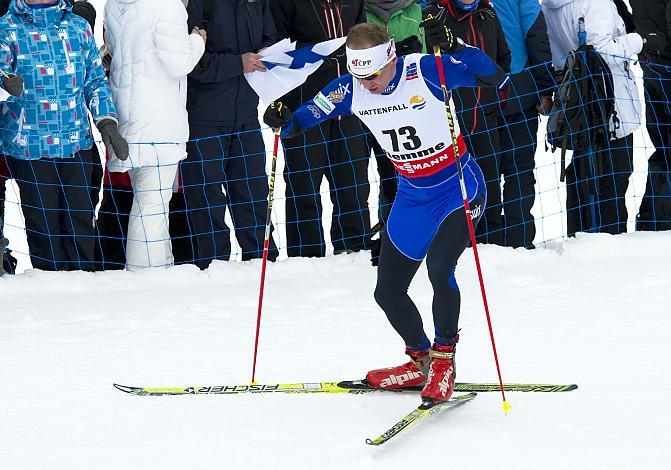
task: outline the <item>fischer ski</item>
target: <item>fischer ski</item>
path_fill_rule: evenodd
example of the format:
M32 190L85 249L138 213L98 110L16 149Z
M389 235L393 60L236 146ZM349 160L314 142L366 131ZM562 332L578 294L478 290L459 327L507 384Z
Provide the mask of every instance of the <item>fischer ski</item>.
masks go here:
M428 403L424 403L408 414L388 430L375 439L366 439L366 444L374 446L382 445L403 431L416 425L430 416L438 413L452 409L465 403L476 397L477 393L470 393L460 396L453 396L449 401L436 403L432 404Z
M232 385L173 387L136 387L113 384L117 389L132 395L145 396L200 395L227 395L245 393L338 393L361 394L376 392L417 393L421 391L421 386L389 390L372 387L363 381L353 381L304 383L270 384ZM579 387L575 384L504 384L504 390L512 392L569 392ZM456 383L454 391L459 392L500 392L500 384L488 383Z

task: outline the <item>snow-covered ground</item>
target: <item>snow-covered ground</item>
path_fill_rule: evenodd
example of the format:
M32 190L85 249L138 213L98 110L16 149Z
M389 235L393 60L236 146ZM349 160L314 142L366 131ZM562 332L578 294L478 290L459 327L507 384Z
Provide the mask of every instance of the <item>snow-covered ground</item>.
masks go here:
M112 383L158 386L244 384L250 381L260 262L216 263L205 273L190 265L143 273L44 273L29 270L0 280L0 470L227 469L236 467L318 469L342 468L549 469L667 469L670 465L665 445L671 425L668 333L670 329L671 233L635 233L621 236L583 235L565 242L564 187L559 181L558 154L545 152L541 143L537 157L537 249L529 252L482 245L480 249L504 379L508 382L578 383L578 391L560 394L507 394L513 410L504 416L499 393L481 394L471 404L435 417L378 449L364 445L364 439L377 436L417 404L417 397L407 395L241 396L132 397L114 389ZM401 362L403 346L372 299L375 273L365 253L317 260L283 260L269 266L257 377L260 383L331 381L360 378L367 370ZM463 302L457 380L496 382L496 374L471 252L463 256L458 270ZM627 196L631 228L645 187L646 161L653 149L643 128L635 137L635 171ZM23 272L30 267L16 187L9 187L6 231ZM410 287L431 332L431 289L424 269ZM283 182L278 178L275 223L281 238L283 230ZM99 10L97 36L101 40L103 0L92 0ZM322 186L326 221L329 216L327 186ZM377 189L373 183L370 204L375 207Z
M460 409L434 417L380 448L370 448L363 440L379 434L417 404L415 396L386 395L133 397L113 389L112 383L163 386L248 383L250 376L260 262L218 263L205 273L189 266L145 273L110 272L94 274L29 272L0 281L2 312L0 316L0 401L3 409L0 430L0 468L4 470L108 469L349 468L415 468L420 465L449 469L669 469L667 444L671 418L668 403L670 350L668 346L671 245L671 233L639 233L620 236L590 235L530 251L483 246L481 253L504 378L508 382L578 383L580 390L561 394L508 394L513 410L505 417L498 393L482 394ZM402 345L371 298L376 274L364 254L315 260L284 260L269 266L257 379L260 383L356 379L370 369L402 361ZM466 252L457 271L463 296L458 376L461 381L496 381L496 376L471 253ZM410 291L424 314L429 334L431 293L425 270L421 270Z

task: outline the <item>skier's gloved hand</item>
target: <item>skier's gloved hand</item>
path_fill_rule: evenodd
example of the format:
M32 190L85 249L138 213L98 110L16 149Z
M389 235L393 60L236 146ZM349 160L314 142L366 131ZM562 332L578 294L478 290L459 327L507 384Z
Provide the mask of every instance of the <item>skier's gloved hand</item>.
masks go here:
M106 146L111 146L116 156L119 160L125 161L129 155L129 149L128 142L120 135L116 121L110 118L104 118L98 122L97 127L101 134L103 141Z
M9 74L3 78L2 85L5 90L11 95L17 97L23 93L24 89L24 82L23 78L17 75L13 74Z
M395 44L396 50L397 55L402 56L414 53L420 53L422 50L422 44L419 40L418 37L413 35Z
M667 38L663 33L659 32L653 32L647 34L643 36L643 54L650 54L661 55L662 51L666 50L667 44Z
M280 102L276 103L272 102L265 112L263 118L264 123L274 129L283 128L290 124L292 115L290 110Z
M464 44L462 40L452 33L450 29L445 26L442 22L435 18L429 16L420 24L424 27L427 49L427 51L432 52L435 46L440 46L441 50L448 53L454 53L464 48Z

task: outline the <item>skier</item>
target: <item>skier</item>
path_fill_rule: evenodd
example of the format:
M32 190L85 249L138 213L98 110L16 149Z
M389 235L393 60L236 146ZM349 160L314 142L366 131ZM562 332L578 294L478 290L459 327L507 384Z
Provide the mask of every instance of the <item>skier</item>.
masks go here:
M469 232L464 212L454 148L440 84L436 59L430 55L414 54L403 57L396 57L394 44L384 29L374 24L361 24L352 28L348 34L346 53L349 73L335 80L293 113L280 104L271 105L264 114L264 120L269 126L282 129L282 137L294 136L328 119L353 113L367 125L400 174L397 194L382 242L375 298L394 328L404 340L410 361L400 366L370 371L365 378L372 386L389 389L425 384L421 396L425 402L448 401L454 388L454 362L460 304L460 296L454 274L457 260L469 243ZM503 71L477 48L467 46L434 18L424 22L428 51L438 44L446 54L441 57L448 88L484 86L497 86L503 79ZM419 311L408 295L408 287L425 256L430 279L434 289L433 312L436 335L432 346L424 331ZM463 177L475 224L484 211L486 192L482 172L468 153L457 122L453 119L463 171ZM454 105L450 99L450 108L455 115Z

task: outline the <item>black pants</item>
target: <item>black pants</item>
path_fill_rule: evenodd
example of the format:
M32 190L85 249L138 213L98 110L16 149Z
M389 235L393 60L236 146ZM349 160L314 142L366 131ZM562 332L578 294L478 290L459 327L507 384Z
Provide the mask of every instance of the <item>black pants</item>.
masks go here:
M4 236L4 220L5 208L6 182L5 177L9 178L10 176L9 164L12 158L0 154L0 275L4 273L14 274L16 269L17 261L11 254L11 250L9 250L8 245L9 241Z
M430 281L434 289L433 312L436 340L444 345L453 343L458 330L458 323L460 311L460 294L455 277L455 271L458 259L469 244L470 238L466 217L463 209L457 209L443 221L429 249L426 260ZM408 288L422 262L410 259L401 253L390 240L385 231L383 235L375 296L377 303L384 311L389 321L410 349L418 349L427 342L420 313L408 294ZM483 198L473 203L472 207L485 203ZM480 219L473 221L477 225Z
M365 131L358 119L351 116L346 116L339 120L335 118L307 131L303 135L283 141L285 152L286 212L287 251L289 256L320 257L326 253L322 223L322 206L320 188L324 175L330 185L330 197L333 204L333 214L330 233L335 252L350 250L357 251L370 248L370 216L368 206L369 185L367 169L370 152Z
M126 262L125 247L130 212L133 200L133 194L132 189L122 186L110 186L104 185L102 200L98 213L96 226L97 230L97 236L95 253L96 265L96 270L120 270L125 269Z
M2 262L0 262L0 270L5 271L4 266L4 253L7 243L4 237L4 220L5 198L6 189L5 184L5 179L0 175L0 251L2 254ZM4 156L0 155L0 159L4 158Z
M503 245L504 233L504 225L502 211L500 172L498 156L501 150L499 131L500 113L492 105L485 110L481 108L476 110L477 118L480 122L475 130L466 126L473 123L463 122L462 127L468 149L475 158L484 175L487 191L487 202L485 212L476 234L478 243L488 243Z
M33 268L52 271L57 270L94 270L94 229L93 225L94 209L91 198L92 181L95 165L100 165L100 161L95 159L92 150L82 150L69 159L12 160L12 171L20 190L21 204L25 220L27 239Z
M228 260L231 253L230 230L225 221L226 206L230 209L237 240L242 250L242 260L263 257L268 191L268 181L265 168L265 149L258 121L247 123L239 129L193 125L189 128L191 141L187 145L188 157L181 165L181 172L191 226L196 242L198 255L196 264L203 268L208 266L213 259ZM279 253L271 237L269 259L274 261Z
M4 224L5 202L6 188L5 183L5 179L0 175L0 243L4 238ZM0 155L0 159L6 158L4 156Z
M626 233L627 229L627 213L625 197L633 167L633 134L624 138L611 141L608 149L585 154L574 153L573 158L566 170L567 209L567 231L569 236L574 236L578 232L600 232L614 234Z
M648 134L655 148L654 152L649 159L648 178L645 192L637 219L636 230L671 230L671 81L671 73L665 67L649 64L644 67L644 86L646 102L646 117Z
M533 247L533 243L536 233L535 221L531 212L535 199L535 155L537 144L538 114L534 104L531 108L523 109L516 105L515 112L504 114L504 123L499 128L501 151L498 156L500 174L504 176L503 195L503 220L504 226L503 245L513 247Z

